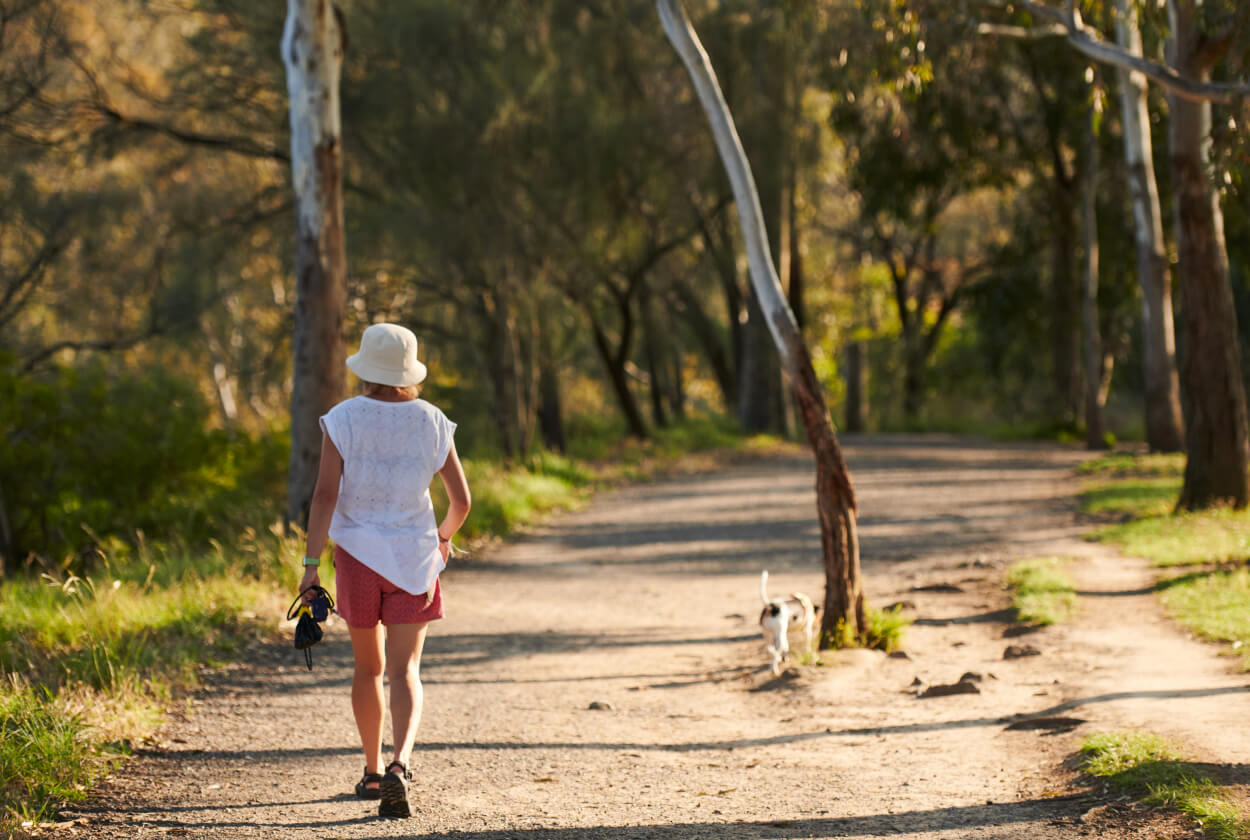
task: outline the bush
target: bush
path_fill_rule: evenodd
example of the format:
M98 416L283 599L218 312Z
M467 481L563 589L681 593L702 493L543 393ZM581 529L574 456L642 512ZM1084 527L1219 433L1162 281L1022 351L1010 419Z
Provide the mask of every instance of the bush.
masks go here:
M2 546L7 570L29 555L41 558L44 565L86 570L102 545L133 545L145 535L152 540L176 539L185 544L205 544L212 538L275 514L285 478L285 442L278 434L255 440L207 427L210 413L199 392L159 368L135 376L114 376L98 365L82 369L59 369L40 381L25 377L0 359L0 425L5 439L0 451L1 494L11 531L11 545Z

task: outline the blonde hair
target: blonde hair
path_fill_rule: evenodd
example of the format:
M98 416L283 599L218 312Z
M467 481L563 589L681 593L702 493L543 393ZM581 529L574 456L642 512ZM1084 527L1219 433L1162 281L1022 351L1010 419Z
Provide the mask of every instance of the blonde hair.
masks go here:
M362 386L363 392L366 396L378 398L383 397L401 397L409 400L418 398L422 387L418 384L407 386L392 386L362 380Z

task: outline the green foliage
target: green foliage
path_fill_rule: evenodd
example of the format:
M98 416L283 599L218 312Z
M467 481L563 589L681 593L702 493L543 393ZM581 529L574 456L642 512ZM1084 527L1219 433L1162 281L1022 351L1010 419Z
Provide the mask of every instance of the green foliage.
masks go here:
M903 615L901 605L887 610L865 606L865 627L862 636L862 645L867 648L881 650L889 653L901 648L903 632L907 626L913 623L914 619Z
M1075 587L1065 568L1071 558L1045 557L1025 560L1015 563L1008 571L1007 582L1012 592L1012 606L1018 620L1038 624L1049 625L1067 620L1075 613L1077 602Z
M287 443L281 434L252 439L209 428L209 410L193 386L158 367L132 376L113 376L99 364L77 369L58 369L39 381L21 376L10 366L0 366L0 424L7 445L0 447L0 473L13 539L8 565L30 553L43 557L46 566L68 565L81 572L91 565L78 562L102 548L136 544L145 534L149 540L173 540L188 545L203 545L210 539L274 517L283 492Z
M1132 731L1096 734L1082 742L1083 769L1092 776L1105 780L1121 790L1142 798L1148 804L1168 808L1189 815L1199 822L1207 836L1221 840L1242 840L1250 835L1250 823L1242 819L1238 809L1219 784L1206 776L1198 765L1183 760L1178 750L1168 741L1149 733Z

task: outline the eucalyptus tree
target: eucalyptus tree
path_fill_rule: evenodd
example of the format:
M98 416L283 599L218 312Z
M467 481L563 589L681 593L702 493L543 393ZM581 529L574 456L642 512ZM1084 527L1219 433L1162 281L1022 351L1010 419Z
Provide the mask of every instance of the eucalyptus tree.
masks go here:
M1142 296L1142 329L1144 356L1144 407L1147 443L1152 450L1168 452L1184 449L1184 427L1177 370L1171 268L1166 254L1159 194L1155 173L1146 77L1137 69L1116 67L1122 118L1121 129L1133 207L1137 273ZM1130 57L1143 58L1143 52L1137 5L1134 0L1115 0L1116 42Z
M857 504L854 490L809 353L780 284L771 255L758 192L743 148L711 63L678 0L656 0L666 35L681 57L711 126L717 148L733 188L748 258L752 282L790 382L816 463L816 488L826 586L821 632L821 645L839 644L844 634L857 639L866 631L857 528Z
M1097 61L1139 72L1167 89L1169 105L1169 156L1174 205L1184 344L1180 379L1184 388L1187 462L1177 509L1200 509L1225 501L1240 509L1250 502L1250 431L1222 211L1217 188L1212 179L1212 102L1234 107L1250 93L1250 82L1215 80L1217 71L1226 72L1232 59L1244 69L1250 29L1250 5L1224 0L1203 3L1195 0L1167 0L1168 22L1167 64L1161 64L1106 42L1097 31L1086 25L1074 2L1062 9L1029 0L1023 0L1023 6L1062 32L1071 46Z
M344 397L345 381L343 320L346 303L346 250L342 188L343 167L339 86L347 35L341 11L334 5L320 0L288 0L286 23L281 44L290 101L292 183L295 195L296 244L294 265L296 284L291 405L291 446L286 515L289 522L305 523L317 475L321 442L318 418Z

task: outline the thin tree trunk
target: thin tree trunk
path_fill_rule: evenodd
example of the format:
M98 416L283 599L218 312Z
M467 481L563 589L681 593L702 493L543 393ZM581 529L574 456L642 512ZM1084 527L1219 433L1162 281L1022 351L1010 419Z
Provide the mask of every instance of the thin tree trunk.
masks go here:
M915 336L905 336L904 349L903 411L907 423L914 428L918 425L923 401L925 360L917 346L918 340Z
M656 0L664 30L685 64L712 128L719 152L732 185L748 254L751 278L789 379L816 461L816 494L826 581L825 601L820 638L822 646L841 642L843 635L858 639L865 629L863 597L856 522L857 508L854 489L831 423L823 393L793 315L787 303L771 257L758 196L749 167L730 114L709 61L678 0Z
M539 325L539 397L538 418L543 445L550 450L562 453L566 451L566 441L562 418L562 402L559 376L549 333Z
M682 347L674 341L669 354L669 359L671 366L671 381L670 404L675 418L680 422L686 418L686 395L683 365L684 361Z
M776 348L756 295L752 289L746 297L747 320L743 327L742 358L739 367L737 412L740 426L744 431L755 433L779 431L781 424L778 414L779 361Z
M723 400L727 414L736 407L736 384L734 371L725 348L724 338L717 326L704 310L702 304L684 283L679 280L673 284L673 292L680 304L680 313L692 330L702 350L703 356L711 367Z
M286 514L287 523L305 524L318 470L321 439L319 418L344 396L345 379L343 321L346 298L346 263L342 191L342 159L339 100L339 80L345 42L342 16L336 7L324 0L289 0L281 52L285 64L290 105L292 165L296 215L295 275L296 294L291 405L291 443Z
M1080 283L1074 267L1075 239L1073 207L1066 183L1061 183L1061 174L1057 173L1054 188L1054 234L1052 242L1052 373L1057 405L1062 413L1062 423L1074 423L1079 416L1082 400L1081 387L1080 322Z
M654 310L650 289L645 281L639 285L639 310L642 316L642 328L650 382L649 395L653 424L657 427L664 427L668 425L669 419L664 403L664 376L662 372L664 358L657 314Z
M806 317L803 265L801 246L801 230L797 218L797 178L793 171L797 169L797 163L792 161L792 171L788 193L789 202L788 249L789 256L788 271L787 298L800 330L804 329Z
M612 388L632 436L640 440L645 440L650 436L636 400L629 386L625 365L628 355L624 347L616 353L612 351L606 333L592 312L589 313L595 346L606 368Z
M1117 67L1120 95L1125 156L1133 207L1138 280L1142 291L1145 419L1147 443L1152 451L1180 451L1184 446L1184 428L1177 371L1170 268L1165 251L1160 204L1155 175L1145 77L1139 72ZM1136 5L1132 0L1116 0L1116 30L1118 43L1129 54L1141 57L1142 47Z
M868 405L865 343L861 341L852 341L846 345L844 354L846 374L846 415L845 426L847 432L858 433L865 431Z
M1169 93L1170 162L1175 203L1182 322L1185 338L1181 370L1186 408L1188 457L1178 509L1195 510L1226 502L1240 509L1250 500L1247 471L1250 460L1250 442L1235 309L1229 277L1222 213L1210 176L1211 154L1211 104L1199 103ZM1169 49L1172 67L1186 78L1205 83L1210 80L1210 68L1202 54L1203 41L1190 3L1172 2L1167 5L1172 34Z
M494 405L493 417L502 454L509 459L523 455L520 426L521 419L520 386L517 367L519 346L514 314L506 293L501 290L494 293L482 292L480 298L482 309L486 316L488 332L482 337Z
M1092 450L1103 449L1107 447L1103 420L1103 357L1100 333L1098 301L1099 244L1096 211L1096 191L1098 168L1098 139L1096 131L1097 112L1095 102L1091 99L1085 132L1085 163L1082 188L1084 257L1082 319L1082 334L1084 362L1086 446Z

